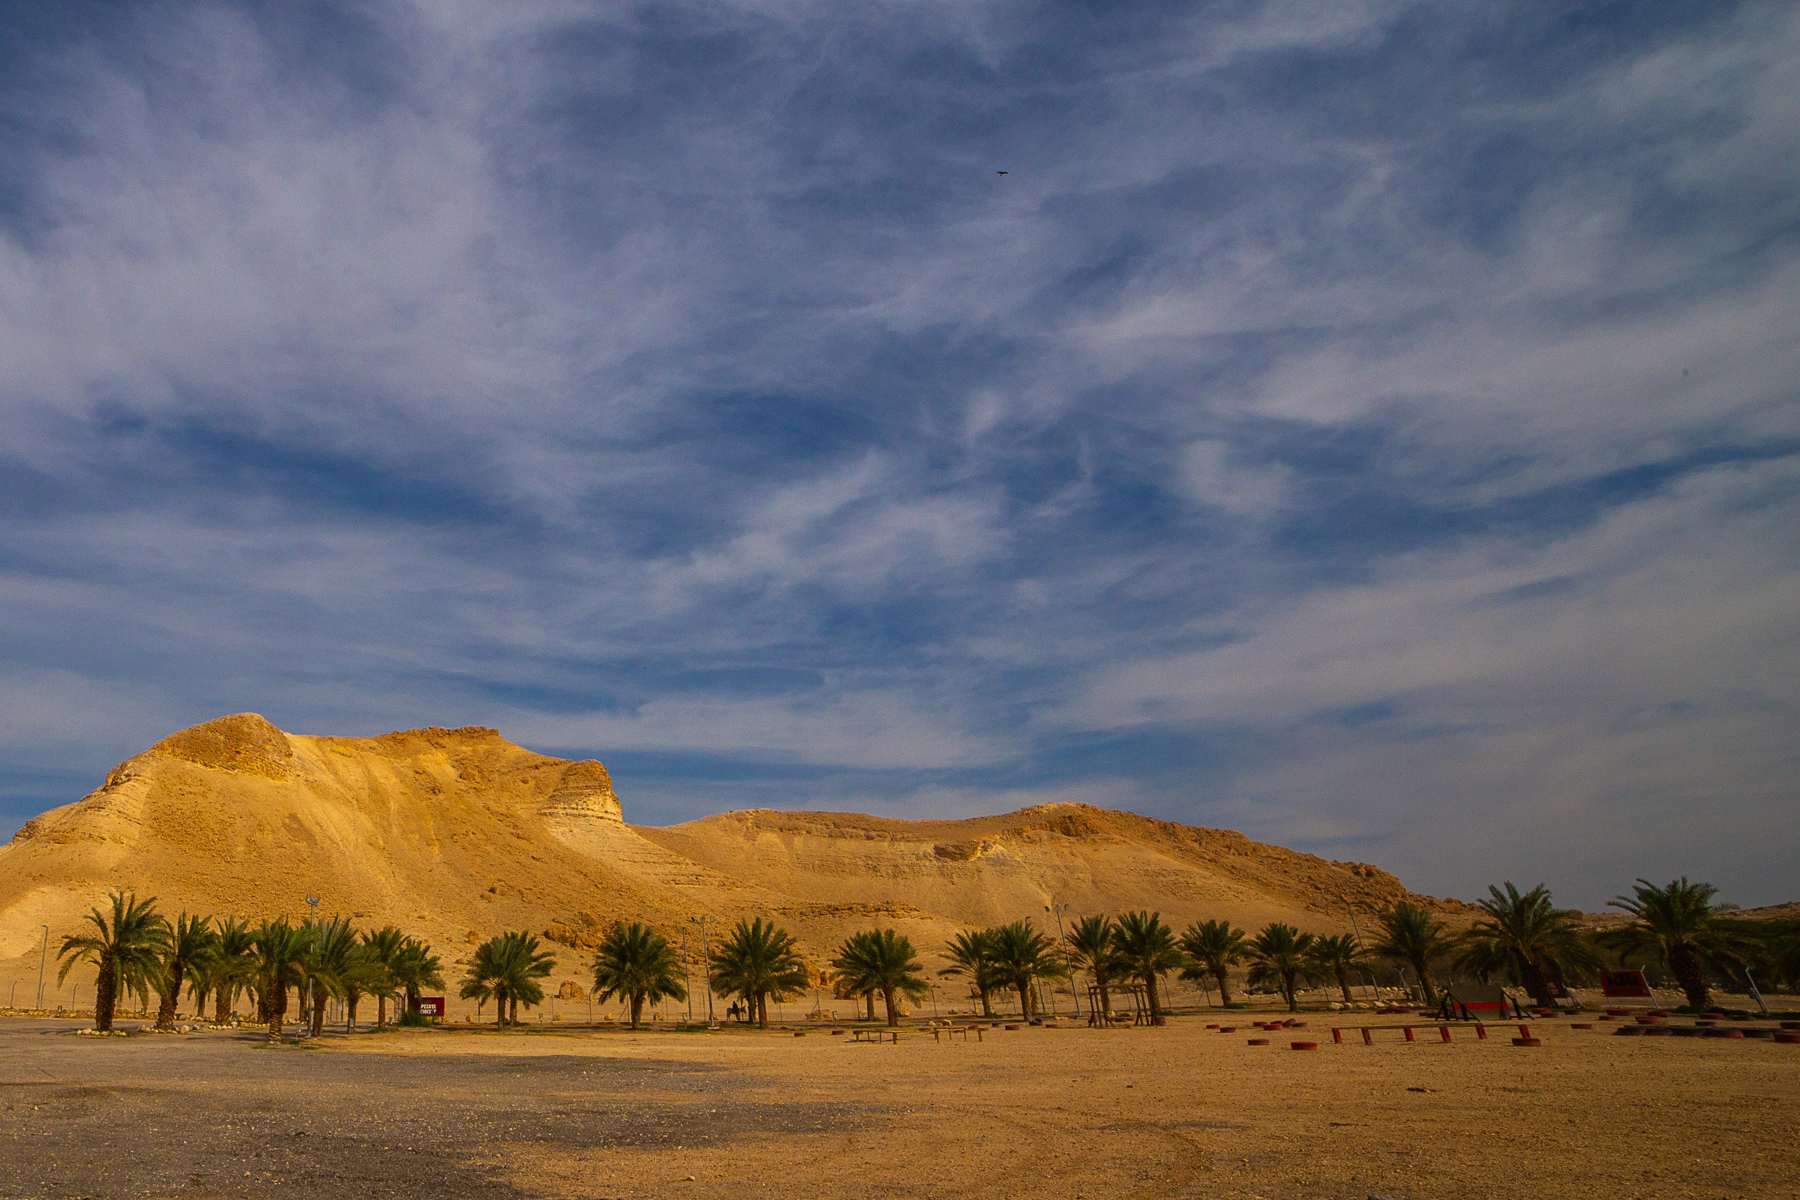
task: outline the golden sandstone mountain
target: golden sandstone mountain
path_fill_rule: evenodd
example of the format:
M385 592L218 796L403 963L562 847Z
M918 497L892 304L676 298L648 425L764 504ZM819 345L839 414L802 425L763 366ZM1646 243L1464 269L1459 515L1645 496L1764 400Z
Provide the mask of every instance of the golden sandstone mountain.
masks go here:
M526 928L580 946L614 919L643 919L678 937L689 916L710 915L726 926L740 916L770 915L793 932L816 962L847 932L877 924L897 928L929 955L957 930L1027 917L1054 928L1044 906L1054 898L1081 912L1155 908L1178 929L1196 917L1223 917L1252 928L1275 918L1320 931L1348 929L1347 902L1365 915L1412 895L1385 871L1252 842L1239 833L1180 825L1080 804L1051 804L969 821L908 821L839 813L744 810L663 828L627 825L604 766L534 754L486 728L418 729L366 739L289 735L256 714L237 714L176 733L110 771L103 786L78 802L32 818L0 851L0 982L34 978L45 923L54 941L114 887L156 896L164 912L304 917L306 895L320 897L320 914L352 914L361 925L394 924L434 942L449 963L464 956L469 943L505 929Z

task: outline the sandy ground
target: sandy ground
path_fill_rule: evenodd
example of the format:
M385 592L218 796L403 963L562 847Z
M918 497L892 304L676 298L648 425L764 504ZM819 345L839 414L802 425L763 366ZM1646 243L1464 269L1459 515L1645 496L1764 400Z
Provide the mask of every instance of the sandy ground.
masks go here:
M850 1044L823 1031L698 1033L397 1031L328 1039L320 1048L260 1048L251 1035L214 1032L115 1039L75 1038L63 1022L0 1020L0 1197L546 1197L1264 1197L1270 1200L1593 1197L1800 1197L1800 1047L1759 1040L1613 1037L1611 1025L1580 1032L1562 1020L1535 1023L1541 1047L1514 1048L1504 1026L1483 1042L1462 1026L1446 1046L1431 1029L1409 1046L1390 1017L1375 1046L1331 1044L1326 1015L1310 1014L1307 1027L1251 1048L1252 1028L1224 1035L1189 1016L1163 1029L988 1029L980 1042L908 1029L897 1044ZM1295 1037L1317 1037L1318 1051L1290 1051Z

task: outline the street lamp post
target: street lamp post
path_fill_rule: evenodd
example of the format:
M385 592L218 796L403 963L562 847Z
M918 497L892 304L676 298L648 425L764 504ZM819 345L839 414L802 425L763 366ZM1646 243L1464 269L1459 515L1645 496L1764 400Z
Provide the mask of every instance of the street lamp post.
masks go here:
M43 940L40 955L40 966L36 994L35 1010L41 1011L43 1007L44 972L47 955L47 945L49 928L46 923L43 927Z
M309 907L309 923L316 924L317 907L320 902L318 897L309 894L305 897L305 901Z
M713 996L710 985L710 950L707 927L711 918L707 916L689 917L689 922L699 924L702 941L702 954L704 966L703 978L705 982L707 1021L709 1027L717 1025L714 1013Z
M688 935L684 928L682 935L682 960L684 975L684 991L686 992L687 1022L691 1025L693 1021L693 1001L691 993L691 975L689 970L690 962Z
M1045 910L1052 913L1055 918L1065 953L1065 963L1066 965L1069 946L1062 918L1063 913L1069 911L1069 906L1058 901L1045 905ZM1073 967L1068 969L1071 982L1071 994L1075 1007L1075 1015L1078 1019L1081 1015L1079 995L1074 976ZM1052 1008L1054 1013L1054 986L1052 992Z

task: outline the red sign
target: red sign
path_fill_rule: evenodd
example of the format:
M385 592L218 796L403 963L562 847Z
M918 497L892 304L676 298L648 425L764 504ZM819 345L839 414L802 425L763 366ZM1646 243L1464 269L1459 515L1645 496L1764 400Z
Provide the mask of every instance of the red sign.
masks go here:
M1600 971L1600 979L1603 995L1608 998L1653 998L1653 994L1642 969Z
M414 1010L425 1016L441 1019L445 1014L445 1006L446 1002L444 996L419 996L414 1006Z

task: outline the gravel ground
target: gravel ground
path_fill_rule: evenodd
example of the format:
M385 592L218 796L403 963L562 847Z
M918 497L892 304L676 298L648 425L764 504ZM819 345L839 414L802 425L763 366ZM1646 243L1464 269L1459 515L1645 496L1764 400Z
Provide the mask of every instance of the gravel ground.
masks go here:
M1373 1046L1331 1044L1326 1016L1311 1016L1308 1030L1275 1035L1265 1048L1182 1017L1163 1030L988 1029L980 1042L907 1031L898 1045L850 1045L823 1032L628 1033L411 1031L329 1038L319 1048L262 1048L255 1036L217 1032L111 1039L76 1038L55 1023L0 1020L0 1197L489 1197L494 1198L1019 1196L1322 1200L1581 1197L1800 1198L1800 1045L1689 1038L1619 1038L1553 1021L1536 1024L1541 1047L1514 1048L1509 1025L1484 1042L1460 1027L1449 1046L1430 1035L1411 1045L1386 1028ZM1320 1049L1296 1054L1287 1042L1316 1037Z

